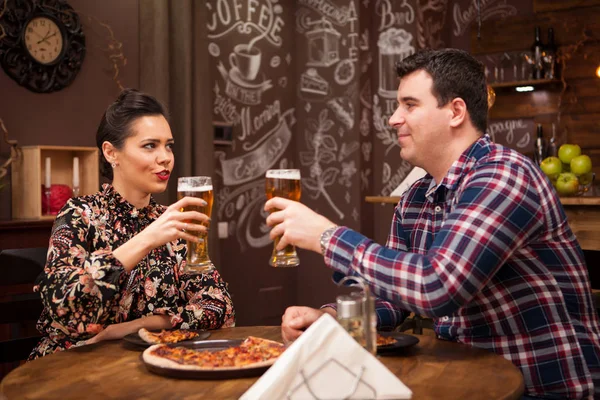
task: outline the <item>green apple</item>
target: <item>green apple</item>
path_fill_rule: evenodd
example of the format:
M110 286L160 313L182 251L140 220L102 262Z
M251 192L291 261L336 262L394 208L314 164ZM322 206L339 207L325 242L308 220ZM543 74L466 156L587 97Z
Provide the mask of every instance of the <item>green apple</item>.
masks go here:
M552 156L546 158L541 162L540 167L545 174L552 180L555 180L562 171L562 163L560 159L556 157Z
M571 160L570 165L571 172L577 175L582 175L587 173L592 170L592 162L589 156L585 155L580 155L575 157Z
M579 189L579 181L576 175L572 173L561 173L558 177L555 184L557 190L560 196L571 196L577 194Z
M561 161L566 164L570 164L571 160L577 156L581 155L581 149L579 145L573 144L564 144L560 146L558 152L558 156Z

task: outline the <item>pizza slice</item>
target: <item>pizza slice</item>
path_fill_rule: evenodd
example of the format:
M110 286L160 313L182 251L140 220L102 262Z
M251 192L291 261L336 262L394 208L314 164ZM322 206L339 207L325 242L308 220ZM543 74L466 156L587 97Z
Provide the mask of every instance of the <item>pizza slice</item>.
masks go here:
M383 336L379 334L377 334L377 345L378 347L382 346L386 346L394 344L398 340L392 336Z
M138 332L139 337L146 342L152 344L160 344L175 343L180 342L185 340L189 340L199 336L199 333L194 331L177 329L173 330L163 330L160 332L152 332L142 327Z
M262 338L248 337L239 345L216 351L206 350L199 350L183 347L174 347L166 345L154 345L145 350L142 357L145 363L158 367L185 370L210 371L219 371L234 370L263 367L272 365L285 349L285 346L281 343Z

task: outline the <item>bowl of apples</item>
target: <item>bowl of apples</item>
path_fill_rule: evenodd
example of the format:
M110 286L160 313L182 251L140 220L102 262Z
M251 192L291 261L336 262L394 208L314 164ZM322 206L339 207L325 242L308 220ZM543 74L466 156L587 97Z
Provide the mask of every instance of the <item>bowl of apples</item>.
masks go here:
M592 171L592 161L588 155L582 154L580 146L575 144L562 144L558 151L558 157L547 157L541 162L540 167L549 178L560 196L581 196L590 190L595 179L595 175Z

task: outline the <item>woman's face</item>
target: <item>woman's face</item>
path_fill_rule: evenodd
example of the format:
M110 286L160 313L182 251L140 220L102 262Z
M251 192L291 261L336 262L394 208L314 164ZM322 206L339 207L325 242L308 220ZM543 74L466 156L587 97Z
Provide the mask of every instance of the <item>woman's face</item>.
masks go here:
M166 190L168 182L174 163L173 146L174 142L168 121L161 115L156 116L144 116L137 119L131 124L132 136L126 139L123 147L115 152L115 159L117 166L113 168L114 178L113 184L117 184L128 191L135 191L144 194L159 193Z

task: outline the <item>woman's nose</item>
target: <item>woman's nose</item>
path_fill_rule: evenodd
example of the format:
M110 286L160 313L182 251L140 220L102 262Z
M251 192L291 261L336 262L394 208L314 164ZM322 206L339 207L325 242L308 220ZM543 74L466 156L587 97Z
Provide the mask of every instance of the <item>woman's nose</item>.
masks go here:
M162 149L162 150L158 152L157 158L157 162L160 164L163 164L169 162L171 158L172 157L170 152L165 148Z

